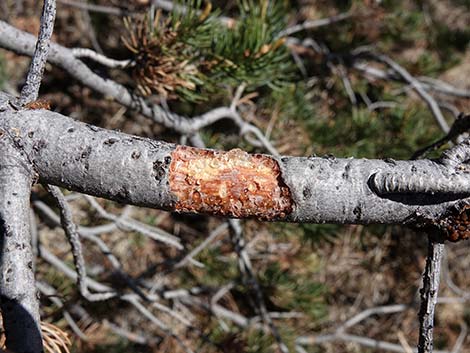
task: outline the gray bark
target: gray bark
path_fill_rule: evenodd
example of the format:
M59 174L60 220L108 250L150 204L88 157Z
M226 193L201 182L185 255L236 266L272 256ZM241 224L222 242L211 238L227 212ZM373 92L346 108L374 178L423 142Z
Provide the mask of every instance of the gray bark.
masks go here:
M50 43L50 39L52 35L56 11L55 12L56 7L55 0L45 0L40 22L40 32L37 40L36 45L24 87L22 89L19 102L21 106L36 100L38 97L39 89L42 79L44 70L48 55Z
M35 169L43 182L88 194L130 204L169 210L173 210L175 198L168 186L168 170L174 145L103 129L76 121L62 115L44 110L12 112L6 105L0 116L0 127L17 135L22 146L33 162ZM381 185L375 185L374 176L378 174L410 176L415 174L426 175L429 180L439 180L448 166L438 161L427 160L403 161L306 157L277 157L283 181L289 188L294 204L294 210L281 220L297 222L334 223L415 223L424 217L434 219L439 218L461 199L467 200L468 194L450 194L437 192L421 193L382 194L375 189ZM465 176L469 175L466 170L456 171Z
M438 297L438 291L440 282L441 264L444 251L444 244L430 235L429 238L428 251L425 270L423 276L423 286L420 291L421 305L419 315L420 325L418 349L418 353L433 353L433 334L435 310Z
M29 219L30 206L29 201L33 174L31 166L24 154L12 140L15 136L0 129L0 269L0 304L8 349L17 353L37 353L43 351L40 327L39 304L34 278Z

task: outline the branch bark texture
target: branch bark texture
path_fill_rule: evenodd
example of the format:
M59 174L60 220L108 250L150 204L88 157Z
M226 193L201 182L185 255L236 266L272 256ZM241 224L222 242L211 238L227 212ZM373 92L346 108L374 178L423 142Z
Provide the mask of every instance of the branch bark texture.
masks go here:
M43 9L40 22L40 30L34 53L30 66L24 87L22 89L19 103L22 105L35 101L38 97L39 90L48 56L50 44L50 39L53 32L56 10L56 5L55 0L44 0Z
M231 217L250 217L297 222L332 223L414 223L423 218L440 219L447 210L463 200L468 201L468 194L448 194L430 189L424 193L400 193L382 194L376 190L379 186L374 180L375 175L426 175L430 181L435 179L440 180L449 166L440 161L428 160L405 161L304 157L276 157L260 155L249 155L239 150L227 152L196 149L190 148L196 157L191 161L185 160L175 145L108 130L79 122L59 114L43 110L25 110L16 112L6 107L0 115L0 127L17 136L43 182L76 191L125 203L169 210L206 213ZM256 210L256 204L261 209L268 196L262 196L264 175L280 198L278 212L266 213L265 217ZM460 174L467 179L468 171L457 168ZM253 212L244 209L252 205ZM173 182L177 176L179 185ZM245 211L237 214L237 208ZM232 183L235 175L237 182ZM184 193L181 187L184 183Z
M33 171L25 155L20 149L15 136L4 130L0 129L0 245L0 305L6 337L6 345L9 350L19 353L38 353L43 351L40 327L39 304L34 278L33 257L31 246L29 218L30 206L29 202Z
M444 250L444 244L430 235L429 238L428 251L425 270L423 276L423 286L420 291L421 301L421 306L419 315L420 323L420 327L418 349L418 353L433 353L433 336L435 309L438 297L438 292L440 280L441 266Z

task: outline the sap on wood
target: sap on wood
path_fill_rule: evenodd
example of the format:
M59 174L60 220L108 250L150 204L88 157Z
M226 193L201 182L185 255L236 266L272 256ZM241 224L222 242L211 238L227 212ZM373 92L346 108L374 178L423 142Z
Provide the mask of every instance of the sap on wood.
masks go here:
M177 199L175 210L182 212L208 212L220 215L242 218L247 217L255 217L267 220L282 219L292 211L292 200L290 191L283 181L278 163L272 158L264 155L257 154L251 155L239 149L223 152L193 148L179 145L172 153L172 158L169 171L169 179L170 189Z

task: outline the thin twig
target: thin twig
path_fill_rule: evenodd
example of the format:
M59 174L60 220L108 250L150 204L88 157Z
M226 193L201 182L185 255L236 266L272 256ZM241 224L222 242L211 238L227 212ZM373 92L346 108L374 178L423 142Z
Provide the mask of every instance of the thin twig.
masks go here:
M405 349L401 345L379 340L369 338L357 335L345 333L336 333L332 334L317 336L300 336L296 341L297 346L304 346L316 344L323 344L325 343L343 341L341 342L355 343L365 347L373 348L375 350L382 350L386 351L402 353L406 353ZM447 351L437 350L433 353L450 353Z
M68 0L57 0L58 3L69 6L75 7L80 9L94 12L123 17L126 16L132 16L133 14L127 10L115 7L109 6L97 5L84 2L80 1Z
M180 250L184 248L183 247L180 242L180 239L171 234L164 231L164 230L141 223L137 221L114 215L109 213L100 206L96 199L85 194L85 198L96 211L104 218L115 222L118 227L131 229L141 233L142 234L149 237L154 240L173 246Z
M43 8L40 23L40 30L34 53L32 58L25 85L22 87L19 103L21 106L34 101L38 99L39 90L48 56L50 44L50 40L52 35L54 25L56 10L55 0L44 0Z
M57 291L53 287L46 283L41 281L37 281L36 285L40 292L45 296L58 307L62 309L62 313L65 319L74 333L82 340L86 342L88 339L87 335L81 330L72 317L69 311L65 307L64 303L62 301L57 295Z
M203 242L196 247L188 254L174 266L175 269L183 267L189 262L198 254L206 248L210 243L227 229L227 224L223 223L213 231L210 234L207 238L205 238Z
M341 13L331 17L314 20L308 20L300 24L292 26L282 31L278 35L278 37L290 36L301 31L318 28L342 21L351 17L351 13Z
M437 301L440 278L441 263L442 261L444 250L444 243L436 239L430 235L429 238L428 251L425 270L423 276L423 286L420 292L421 296L421 308L419 313L420 327L419 334L418 353L433 353L433 335L435 308Z
M468 327L466 323L465 322L461 322L461 331L455 343L451 353L459 353L461 349L463 344L465 341L467 337Z
M76 226L72 218L72 212L59 187L47 185L46 188L53 197L59 206L62 226L71 246L74 262L77 273L77 282L81 295L86 299L90 301L100 301L109 299L116 296L116 292L98 293L90 293L86 280L86 270L84 256L83 258L82 246Z
M228 220L232 230L232 241L238 257L239 268L243 279L247 288L253 290L254 294L254 301L261 317L264 323L270 330L272 335L276 341L279 348L282 353L287 353L290 351L284 342L277 328L271 318L268 312L263 296L262 291L252 267L250 259L245 247L245 241L243 237L242 229L239 220Z
M95 29L94 28L93 23L90 16L89 11L84 9L82 12L82 17L85 23L85 27L89 30L86 30L86 34L87 34L95 51L101 54L105 54L104 53L99 43L97 38Z
M432 96L426 91L418 80L412 76L409 72L396 62L389 57L385 55L377 54L372 54L372 57L381 62L385 63L391 68L413 87L418 94L427 104L440 127L445 133L448 133L450 129L448 124L445 119L438 105Z
M88 48L73 48L71 50L74 56L78 58L88 58L98 63L110 68L124 68L132 64L132 60L117 60L109 58L104 55L92 50Z

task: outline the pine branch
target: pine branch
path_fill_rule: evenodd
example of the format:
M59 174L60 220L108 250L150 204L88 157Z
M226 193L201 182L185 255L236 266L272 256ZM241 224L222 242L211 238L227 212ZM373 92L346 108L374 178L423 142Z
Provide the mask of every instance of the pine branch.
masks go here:
M402 194L379 194L372 185L371 176L378 172L406 176L426 173L429 180L440 180L441 176L454 168L456 173L468 173L465 169L443 163L455 153L462 157L470 144L459 145L441 160L394 161L308 157L274 157L248 154L240 150L223 152L176 146L87 125L50 111L28 110L19 112L9 111L8 104L0 115L0 127L6 131L16 131L26 152L35 162L35 168L44 182L88 194L136 205L186 212L200 212L232 217L255 217L267 220L282 220L305 223L419 223L427 220L436 225L445 217L444 228L456 222L461 213L468 213L467 208L458 206L468 203L468 195L452 195L431 191L427 193L414 193L412 189ZM457 230L457 240L468 234ZM449 216L449 209L458 213ZM225 185L222 180L234 181Z

